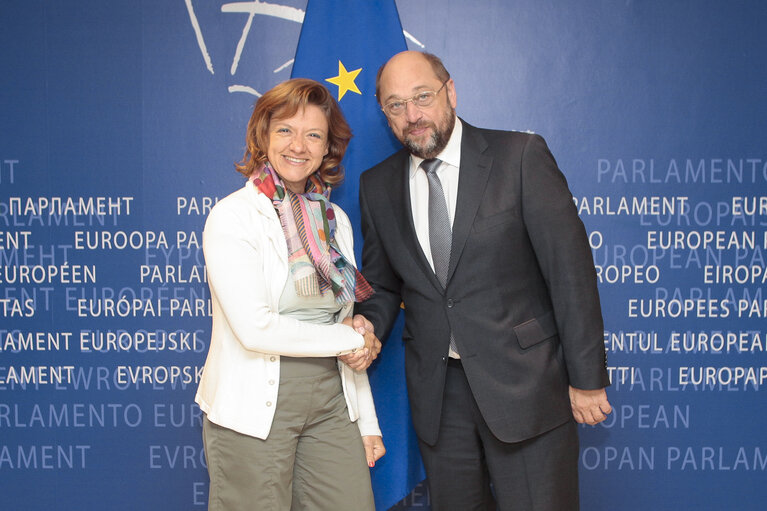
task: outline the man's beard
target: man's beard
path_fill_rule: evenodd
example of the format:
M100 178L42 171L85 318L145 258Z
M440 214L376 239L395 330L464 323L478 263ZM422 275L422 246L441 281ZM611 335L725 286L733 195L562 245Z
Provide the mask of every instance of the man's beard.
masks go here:
M416 123L411 126L408 126L407 130L432 125L432 134L424 145L419 145L405 134L401 141L411 154L424 159L428 159L436 157L446 146L449 140L455 125L455 111L451 107L442 118L442 128L433 123Z

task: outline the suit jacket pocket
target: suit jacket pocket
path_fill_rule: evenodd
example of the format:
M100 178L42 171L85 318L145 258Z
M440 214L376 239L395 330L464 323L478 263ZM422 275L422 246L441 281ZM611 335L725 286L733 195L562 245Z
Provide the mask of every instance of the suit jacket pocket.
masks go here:
M506 224L512 222L517 217L515 209L509 209L498 213L483 217L477 217L474 222L473 228L475 232L478 232L490 229L494 227Z
M551 311L541 316L531 319L513 327L520 345L524 350L558 334L553 312Z

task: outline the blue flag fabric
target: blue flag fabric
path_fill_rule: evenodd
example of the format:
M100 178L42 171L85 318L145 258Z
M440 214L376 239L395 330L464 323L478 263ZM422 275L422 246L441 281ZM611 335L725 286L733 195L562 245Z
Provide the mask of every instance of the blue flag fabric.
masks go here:
M331 199L346 211L354 225L357 257L360 261L361 240L358 196L359 174L402 147L390 131L375 98L375 80L378 69L394 54L407 49L396 6L393 0L362 1L357 0L309 0L304 19L291 77L313 78L326 86L337 99L354 134L343 162L346 173L345 182L331 194ZM387 452L371 472L377 510L386 510L410 493L413 487L425 478L416 439L411 425L404 376L404 351L401 338L402 322L401 317L378 359L368 371Z

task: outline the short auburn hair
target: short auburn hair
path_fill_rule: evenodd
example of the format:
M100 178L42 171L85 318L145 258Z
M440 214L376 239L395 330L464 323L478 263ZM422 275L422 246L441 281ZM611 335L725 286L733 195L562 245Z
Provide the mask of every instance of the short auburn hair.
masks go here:
M246 140L246 148L242 161L235 165L238 171L249 177L266 162L269 142L269 126L272 119L282 119L289 118L308 105L314 105L320 108L325 115L328 125L328 154L324 156L318 171L323 182L334 185L343 181L344 173L341 163L352 134L349 126L338 104L329 91L321 84L313 80L302 78L296 78L281 83L262 95L257 101L247 127Z

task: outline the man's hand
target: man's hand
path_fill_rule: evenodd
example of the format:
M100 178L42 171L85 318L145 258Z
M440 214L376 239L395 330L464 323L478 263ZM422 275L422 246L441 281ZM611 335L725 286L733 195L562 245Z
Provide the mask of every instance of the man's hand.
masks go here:
M368 467L373 468L376 461L384 455L386 451L381 436L363 436L362 439L365 450Z
M365 345L360 349L353 353L341 356L339 359L355 371L361 371L367 369L372 362L377 357L381 350L381 343L374 333L372 323L363 316L358 314L351 318L345 318L342 323L353 328L364 337Z
M605 420L607 414L612 413L612 408L608 401L605 389L587 390L577 389L571 386L569 388L569 393L574 419L579 423L585 423L590 425L594 425Z

